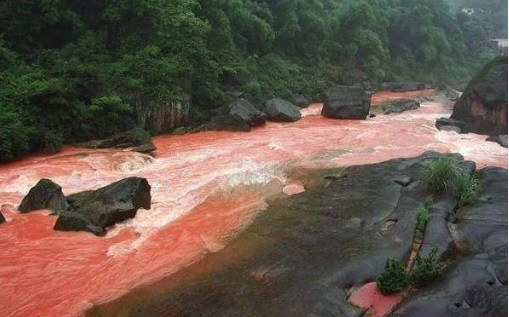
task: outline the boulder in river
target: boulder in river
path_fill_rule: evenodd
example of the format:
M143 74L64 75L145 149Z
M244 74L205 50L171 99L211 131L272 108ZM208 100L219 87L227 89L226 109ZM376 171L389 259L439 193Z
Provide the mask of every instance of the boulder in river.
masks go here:
M443 117L436 120L435 125L438 130L449 131L454 131L461 134L462 126L465 125L461 122L457 120Z
M293 94L291 97L290 102L296 106L300 108L305 108L309 106L311 102L309 102L311 101L304 96L305 95L299 94Z
M335 86L329 90L325 97L325 100L322 111L322 116L329 118L342 119L365 119L369 113L370 105L370 94L365 91L362 87L352 86Z
M417 100L411 99L398 99L400 100L395 100L383 103L379 106L382 111L384 114L401 113L408 110L414 110L419 108L421 103Z
M135 128L112 136L108 138L101 140L94 140L83 143L81 145L88 148L132 148L133 151L144 153L150 153L156 149L155 145L152 142L151 137L149 133L139 128Z
M298 121L301 117L300 109L296 106L289 102L278 98L274 98L266 102L266 107L267 119L271 121L288 122Z
M29 192L23 199L18 208L21 213L25 213L42 209L48 209L58 214L68 209L68 204L62 192L62 187L48 179L41 179L35 186L31 188Z
M55 226L55 230L67 230L78 231L83 230L92 232L95 234L101 234L107 227L135 216L139 208L150 209L151 201L150 186L145 178L129 177L93 191L87 191L68 196L68 200L70 204L70 211L64 214L59 217Z
M6 220L2 213L0 213L0 224L6 221Z
M264 124L267 118L267 115L261 111L256 109L251 103L242 98L230 104L217 110L217 115L212 120L211 125L212 129L230 131L250 131L252 127L258 126Z
M508 124L508 98L507 85L508 71L507 73L508 63L507 56L501 56L488 63L468 84L464 92L455 104L451 118L464 123L462 127L462 132L466 133L470 132L490 135L507 134Z
M502 147L507 148L508 148L508 135L506 134L501 134L499 135L495 135L491 137L490 137L486 140L489 141L495 142L501 145Z
M430 89L431 87L429 84L421 82L386 82L384 83L383 83L381 88L384 90L389 90L393 92L404 92L422 90L426 89Z

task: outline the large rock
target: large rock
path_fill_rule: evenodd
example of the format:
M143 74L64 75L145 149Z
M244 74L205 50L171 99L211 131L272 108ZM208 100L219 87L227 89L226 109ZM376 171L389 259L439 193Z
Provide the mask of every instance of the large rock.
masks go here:
M6 221L6 220L2 213L0 213L0 224Z
M502 147L507 148L508 148L508 135L506 134L502 134L504 135L495 135L493 136L488 138L487 141L490 141L495 142L501 145Z
M48 179L41 179L35 186L31 188L28 194L23 199L18 208L21 213L25 213L42 209L48 209L58 214L68 209L68 204L62 192L62 187Z
M354 86L335 86L329 90L329 91L326 95L322 111L322 115L327 118L344 119L365 119L369 113L370 105L370 96L363 88Z
M429 84L421 82L386 82L384 83L383 83L381 88L384 90L389 90L393 92L400 92L415 91L419 90L430 89L431 87Z
M300 108L305 108L309 106L311 102L311 101L301 94L293 94L290 99L291 103L295 105Z
M507 70L508 64L506 55L495 59L489 63L470 81L462 95L455 104L451 118L463 122L462 131L464 133L471 132L490 135L507 134L508 125L508 96L507 87L508 83L507 79L508 75Z
M300 109L289 102L278 98L270 99L266 104L266 111L268 118L268 120L272 121L287 122L291 122L299 120L301 117Z
M139 208L150 209L151 201L150 186L145 178L129 177L106 186L94 191L88 191L68 196L71 212L64 214L59 217L55 226L55 230L74 230L78 231L83 230L99 234L109 226L135 216Z
M387 102L385 102L378 106L384 114L390 114L394 113L398 114L403 112L405 111L418 109L420 106L420 102L416 100L412 99L402 99L398 100L395 100Z
M250 131L252 127L258 126L264 124L267 118L266 114L258 110L249 102L242 98L228 105L217 110L217 115L212 119L211 126L213 129L230 131Z
M140 315L200 316L212 312L218 316L252 316L288 316L362 316L362 311L347 303L348 289L374 279L384 270L387 258L406 259L412 244L417 212L428 195L425 185L418 181L421 169L427 160L441 156L435 153L427 153L417 158L392 160L378 164L349 167L345 169L316 172L306 178L306 191L278 202L271 206L225 248L180 272L170 283L164 282L158 285L168 285L167 289L155 288L150 285L138 290L113 304L97 308L92 315L127 315L135 311ZM437 211L436 218L444 215Z
M436 128L439 130L448 131L454 131L460 133L461 133L462 127L465 124L461 122L460 121L449 118L441 117L443 118L438 118L435 123Z
M150 153L156 149L155 145L152 142L151 137L149 133L141 129L136 128L131 130L116 134L108 138L101 140L94 140L81 144L83 146L89 148L132 148L133 151L144 153Z

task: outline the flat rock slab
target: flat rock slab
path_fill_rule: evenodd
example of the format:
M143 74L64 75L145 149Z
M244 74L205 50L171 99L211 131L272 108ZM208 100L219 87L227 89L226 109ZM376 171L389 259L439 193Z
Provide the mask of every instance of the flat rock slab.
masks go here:
M222 250L168 278L168 282L162 281L157 285L171 285L166 288L143 287L109 304L96 307L88 312L90 316L135 313L146 316L199 316L213 314L219 316L359 316L363 311L352 306L347 301L348 291L353 286L374 280L384 269L387 258L405 259L411 247L418 209L428 195L424 185L416 181L404 187L394 181L404 178L417 179L425 161L441 156L435 153L427 153L418 158L393 160L379 164L349 167L343 170L332 170L313 172L308 179L313 186L305 186L307 191L276 202L259 216L250 227L243 232Z

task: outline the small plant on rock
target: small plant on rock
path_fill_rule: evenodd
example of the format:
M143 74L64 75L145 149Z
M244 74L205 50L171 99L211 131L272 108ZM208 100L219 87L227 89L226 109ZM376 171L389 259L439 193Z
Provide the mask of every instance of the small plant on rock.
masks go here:
M422 174L422 178L424 182L428 187L429 190L434 194L441 194L445 193L450 186L453 181L460 172L461 174L461 170L458 166L457 162L454 158L450 157L446 157L429 163L424 167Z
M409 275L409 279L411 284L416 287L420 287L424 286L428 284L440 276L442 267L442 263L438 260L438 251L435 247L426 257L422 258L419 256L417 257L415 266Z
M394 259L388 259L385 266L385 270L377 279L376 283L381 292L385 295L391 294L399 292L403 290L407 284L409 280L409 276L401 262Z
M417 213L417 219L416 230L422 233L424 233L428 220L428 209L424 206L426 205L421 205Z
M453 181L450 189L451 193L457 201L460 207L469 204L474 204L475 200L479 195L481 191L481 182L477 175L469 175L465 173L457 176Z

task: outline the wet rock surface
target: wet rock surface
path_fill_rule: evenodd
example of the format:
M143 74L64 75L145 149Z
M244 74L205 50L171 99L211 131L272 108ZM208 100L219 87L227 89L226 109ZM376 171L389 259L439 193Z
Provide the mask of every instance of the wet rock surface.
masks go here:
M430 160L442 156L435 153L426 153L419 157L411 159L397 159L374 165L355 166L344 169L312 172L305 192L275 202L255 220L253 224L222 250L152 286L142 287L111 303L93 308L88 312L89 316L129 315L135 312L140 315L197 316L212 312L217 316L359 316L364 312L347 303L349 288L375 279L384 269L387 258L405 260L411 247L418 209L430 193L418 179L423 165ZM434 204L430 224L437 224L426 243L430 246L440 245L443 253L455 249L455 242L449 235L445 218L453 204L445 197ZM471 277L463 277L472 281L464 285L473 285L489 276L482 270ZM489 259L475 259L474 264L483 269ZM494 182L502 175L486 173ZM465 290L457 280L449 286ZM462 162L464 169L471 169L473 164ZM500 276L508 275L499 264ZM465 270L460 266L460 272L471 272L468 266Z
M271 121L286 122L292 122L297 121L301 118L301 114L299 108L291 103L281 99L275 98L266 102L266 109L267 119Z
M246 132L250 131L252 127L258 126L264 124L267 118L266 114L256 108L255 106L245 99L241 98L225 107L216 110L217 115L214 117L209 125L209 128L218 130L233 131L242 131Z
M361 87L351 86L334 86L326 94L324 104L322 110L322 116L329 118L340 119L364 119L368 116L370 107L370 94Z
M150 135L146 132L142 130L138 129L133 129L128 131L117 134L105 139L101 140L93 140L80 145L89 148L131 148L133 152L148 153L154 152L156 148L151 139Z
M18 208L21 213L25 213L42 209L48 209L58 214L68 209L68 204L63 194L61 186L48 179L41 179L35 186L31 188L29 192L23 199Z
M0 213L0 224L6 221L6 220L2 213Z
M508 123L507 66L508 68L507 56L500 56L487 64L469 83L461 96L454 105L454 109L451 118L465 123L462 127L462 133L470 132L490 135L507 134Z
M508 135L506 134L502 134L504 135L496 135L491 137L486 140L489 141L495 142L501 145L502 147L507 148L508 148Z
M420 103L418 100L410 99L399 99L401 100L396 100L388 102L383 103L378 106L383 114L397 114L401 113L405 111L418 109L420 107Z
M70 210L60 215L54 227L55 230L76 231L88 231L99 235L103 233L107 227L135 216L139 208L150 209L151 199L150 186L145 178L129 177L93 191L87 191L69 196Z
M305 108L309 106L311 102L310 100L303 95L301 94L293 94L290 100L291 103L300 108Z

